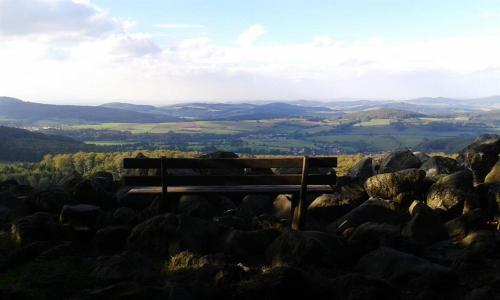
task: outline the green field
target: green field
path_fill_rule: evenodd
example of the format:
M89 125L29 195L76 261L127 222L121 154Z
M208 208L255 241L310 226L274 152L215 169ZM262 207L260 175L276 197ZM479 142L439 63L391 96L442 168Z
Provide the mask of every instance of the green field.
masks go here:
M149 149L164 147L185 150L206 151L207 147L211 149L230 150L248 153L282 153L299 154L308 151L313 154L353 153L360 152L380 152L403 147L418 147L421 143L437 139L452 139L462 135L470 137L485 133L500 133L499 127L494 124L474 123L465 118L455 117L427 117L401 120L376 118L362 121L337 118L333 119L313 120L301 118L231 121L203 121L160 123L111 123L69 126L67 132L87 130L117 132L122 134L116 137L105 135L100 138L85 139L86 143L100 145L130 147L137 143L150 145Z
M121 141L84 141L85 144L103 146L114 146L131 145L136 144L135 142Z
M393 120L389 119L372 119L372 120L361 122L353 126L369 127L372 126L385 126L390 125Z
M243 133L272 127L279 121L272 120L258 121L248 120L250 121L203 121L168 123L107 123L91 125L88 124L71 126L70 129L83 129L106 130L127 131L136 134L143 134L152 133L156 134L169 133L182 133L191 134L195 133L204 134L216 134L227 135Z

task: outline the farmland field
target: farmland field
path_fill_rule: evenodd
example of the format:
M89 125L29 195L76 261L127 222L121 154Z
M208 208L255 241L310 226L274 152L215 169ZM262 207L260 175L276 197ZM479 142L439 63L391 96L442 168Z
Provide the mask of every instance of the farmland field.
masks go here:
M165 147L181 150L207 151L217 149L252 154L302 154L306 153L317 154L355 153L359 152L370 153L381 152L392 149L406 147L418 149L423 145L437 139L466 141L479 134L500 132L495 124L472 122L466 117L422 117L405 119L378 118L355 120L338 118L324 119L292 118L232 121L194 121L159 123L109 123L68 126L64 131L69 136L83 134L86 143L101 145L114 145L134 149L138 147L153 149ZM432 149L432 151L450 151L448 145L446 149ZM92 132L89 139L84 134Z

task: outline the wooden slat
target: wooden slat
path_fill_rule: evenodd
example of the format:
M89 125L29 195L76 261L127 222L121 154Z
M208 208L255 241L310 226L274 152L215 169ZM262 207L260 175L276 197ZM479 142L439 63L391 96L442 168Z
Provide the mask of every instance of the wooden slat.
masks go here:
M242 185L244 186L188 186L168 187L168 193L179 194L217 193L268 193L272 194L287 193L295 193L299 191L301 186L299 185L279 185L273 186L271 185L255 186ZM140 188L134 188L129 191L130 194L151 195L156 195L161 193L161 187L144 187ZM332 187L327 185L308 185L308 193L326 193L333 192Z
M199 175L194 176L186 175L188 176L167 175L165 178L167 186L187 186L228 185L297 185L302 182L301 175L241 175L237 176L221 175L211 175L207 176ZM161 176L126 176L124 180L125 186L160 186L164 183ZM326 184L333 185L336 183L336 178L335 173L331 175L312 175L308 176L308 184L324 185Z
M275 168L302 168L302 157L285 157L283 158L224 158L220 159L186 158L167 158L168 169L201 169L205 168L222 169L233 169L252 168L256 169ZM161 160L154 158L144 159L126 158L123 162L124 169L161 169ZM328 167L337 167L337 157L311 157L309 163L311 168Z

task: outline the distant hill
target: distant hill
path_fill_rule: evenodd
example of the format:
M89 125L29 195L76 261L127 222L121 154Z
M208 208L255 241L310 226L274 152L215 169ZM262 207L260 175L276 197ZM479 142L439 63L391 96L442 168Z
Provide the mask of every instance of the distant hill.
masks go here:
M475 121L492 122L499 122L500 124L500 109L496 109L498 110L493 110L484 112L476 113L470 115L471 119L471 120Z
M121 109L95 106L55 105L26 102L18 99L5 97L0 97L0 120L9 120L22 121L27 124L46 123L89 123L112 122L144 123L147 122L162 122L175 121L180 119L174 117L158 114L144 113Z
M111 103L106 103L99 106L100 107L110 108L115 109L120 109L124 110L137 112L151 114L156 114L165 115L168 113L166 112L160 108L156 107L152 105L139 105L127 103L119 102L113 102Z
M391 100L362 100L340 101L335 101L323 103L323 105L333 109L349 112L354 112L375 109L393 109L406 110L429 115L441 116L444 115L454 115L496 109L500 109L500 96L493 96L489 97L472 99L458 99L439 97L434 98L428 97L397 101Z
M98 106L54 105L27 102L14 98L0 97L0 124L11 126L22 127L34 125L39 127L66 124L113 123L154 123L199 120L258 120L276 118L287 118L300 117L325 119L338 117L345 114L347 118L363 120L379 118L401 119L428 116L472 116L479 119L484 118L489 120L497 118L494 109L500 109L500 96L488 97L468 100L447 98L421 98L401 101L385 100L358 100L323 102L318 101L298 100L287 103L283 102L229 103L187 103L165 106L141 105L119 102L108 103ZM488 115L485 111L492 111Z
M425 117L426 115L409 111L404 110L390 109L373 109L375 110L370 110L352 113L347 114L343 116L344 119L362 121L368 121L374 119L389 119L400 120L414 118L418 118Z
M461 135L460 136L445 138L441 138L425 141L413 147L413 150L418 151L429 153L437 152L452 153L457 153L463 149L468 145L473 142L476 137L477 136Z
M316 117L336 113L332 109L324 107L313 107L296 105L284 103L270 103L261 105L241 103L190 103L159 107L148 105L138 105L118 102L108 103L98 106L54 105L27 102L14 98L0 97L0 121L16 121L15 125L40 125L95 123L149 123L172 122L186 120L239 120L298 117Z
M239 120L260 119L279 118L302 117L317 117L323 114L331 114L336 112L328 107L317 107L294 105L281 102L274 102L260 105L243 103L197 103L181 104L162 107L162 109L172 115L174 114L180 117L188 119L219 120Z
M108 147L101 147L92 145L88 145L67 137L52 135L47 135L22 129L0 126L0 157L0 161L22 161L33 162L40 161L45 154L70 153L81 151L92 151L103 150L101 151L112 150Z

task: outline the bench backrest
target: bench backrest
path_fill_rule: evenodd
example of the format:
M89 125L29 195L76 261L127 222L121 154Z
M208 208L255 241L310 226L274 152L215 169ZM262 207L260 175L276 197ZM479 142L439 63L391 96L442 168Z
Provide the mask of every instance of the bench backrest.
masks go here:
M140 176L135 175L125 176L124 180L126 186L160 186L164 185L173 186L193 186L216 185L300 185L304 183L303 179L306 179L308 185L334 185L336 181L335 171L330 174L316 174L309 171L320 168L333 168L337 166L337 157L287 157L285 158L221 158L215 159L205 158L124 158L124 169L157 169L156 175ZM229 171L249 169L256 170L271 168L301 168L301 174L269 174L247 175L242 172L235 175ZM205 175L169 175L168 170L183 169L207 170L211 169L228 170L229 175L213 175L209 172Z

